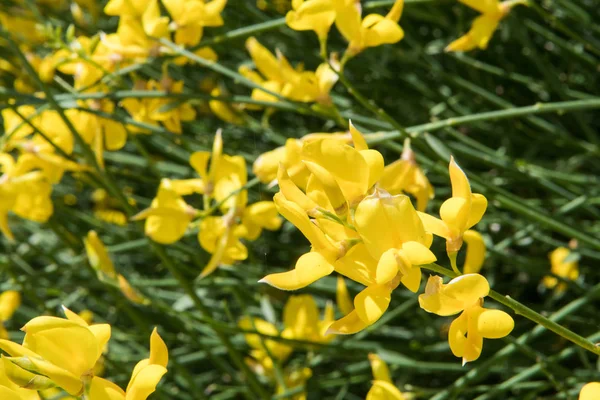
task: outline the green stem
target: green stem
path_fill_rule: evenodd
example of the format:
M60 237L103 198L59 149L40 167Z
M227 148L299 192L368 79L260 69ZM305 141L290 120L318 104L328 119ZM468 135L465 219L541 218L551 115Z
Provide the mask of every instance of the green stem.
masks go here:
M507 295L506 296L491 290L488 296L505 306L511 309L517 314L522 316L542 326L576 345L597 355L600 355L600 348L585 338L560 325L548 318L540 314ZM434 263L420 267L454 278L460 275L451 270Z

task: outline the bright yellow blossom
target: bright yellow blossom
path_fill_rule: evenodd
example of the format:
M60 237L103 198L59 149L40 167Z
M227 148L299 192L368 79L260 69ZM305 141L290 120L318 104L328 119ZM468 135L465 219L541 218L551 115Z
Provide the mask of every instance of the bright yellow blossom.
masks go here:
M360 2L353 0L333 0L336 12L335 23L338 29L349 43L347 52L348 56L353 56L361 52L366 48L379 46L383 44L391 44L396 43L404 37L404 32L398 24L403 10L404 0L396 0L392 8L385 17L378 14L370 14L361 19L361 7Z
M45 316L35 318L28 322L22 329L26 334L22 346L7 340L0 340L0 348L11 356L4 359L33 374L48 378L71 395L79 395L83 392L85 384L92 378L94 366L102 354L104 348L110 337L111 330L110 325L106 324L87 325L80 317L65 308L67 319ZM19 377L7 372L10 379L19 379Z
M170 244L179 240L185 233L190 222L197 212L194 208L187 204L178 192L174 188L170 180L162 178L156 198L151 202L151 207L144 210L132 217L132 220L139 220L146 219L145 228L146 235L156 242L164 244Z
M481 353L484 338L495 339L507 336L514 327L514 321L510 315L500 310L483 308L483 298L489 294L490 288L488 282L483 276L476 274L466 274L453 279L447 284L442 284L442 278L438 276L430 276L424 294L419 296L419 304L425 311L445 316L461 313L451 324L448 337L450 347L454 355L462 358L463 365L478 359Z
M465 232L480 221L487 208L487 199L481 194L471 192L470 184L466 175L454 160L451 156L449 167L449 171L452 187L452 197L444 202L440 209L441 220L428 214L423 213L419 213L427 231L446 239L446 250L456 270L456 256L463 243L463 236Z
M556 277L557 276L567 280L576 280L579 275L578 262L575 260L565 262L565 259L571 255L571 251L567 248L563 247L559 247L551 252L549 255L551 266L551 271L554 276L547 276L543 278L543 285L550 289L554 289L558 292L562 292L566 289L566 285L564 282L560 282Z
M286 14L286 22L289 27L295 30L301 31L308 30L313 30L321 41L326 40L329 30L335 19L336 15L333 0L292 0L292 10Z
M182 45L193 46L199 43L202 36L204 27L214 27L223 25L221 14L228 0L213 0L207 3L203 0L164 0L163 3L172 19L170 26L171 29L175 30L175 43Z
M524 0L510 0L502 2L499 0L458 0L462 3L482 14L475 19L469 32L451 43L446 47L445 51L469 51L478 48L484 50L487 48L489 41L496 30L500 22L510 11L512 7L518 4L525 4Z

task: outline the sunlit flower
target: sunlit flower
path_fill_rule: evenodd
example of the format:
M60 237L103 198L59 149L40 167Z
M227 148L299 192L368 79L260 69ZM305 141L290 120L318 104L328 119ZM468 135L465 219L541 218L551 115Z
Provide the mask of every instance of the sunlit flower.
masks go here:
M580 392L578 400L594 400L600 398L600 382L591 382L583 386Z
M483 298L489 294L490 288L488 282L483 276L476 274L467 274L453 279L447 284L442 284L442 278L438 276L430 276L424 294L419 295L419 305L426 311L442 316L448 316L462 313L451 323L448 338L450 347L454 355L462 358L463 365L479 358L482 350L484 338L495 339L507 336L514 327L514 321L510 315L500 310L483 308Z
M567 280L576 280L579 275L578 262L575 258L569 261L565 261L572 253L568 248L560 247L551 252L549 255L551 266L551 271L554 276L547 276L543 278L543 285L550 289L554 289L558 292L563 292L566 288L566 284L563 282L559 282L559 280L556 276L560 277Z
M469 32L451 43L446 47L445 51L469 51L478 48L483 50L487 48L489 41L496 30L501 20L510 12L511 8L518 4L525 4L525 0L510 0L502 2L498 0L458 0L462 3L482 14L475 19Z

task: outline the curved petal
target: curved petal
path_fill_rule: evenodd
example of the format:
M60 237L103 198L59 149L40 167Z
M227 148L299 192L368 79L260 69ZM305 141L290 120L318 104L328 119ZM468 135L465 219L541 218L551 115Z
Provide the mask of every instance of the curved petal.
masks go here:
M167 372L166 368L160 365L149 365L140 370L136 376L132 378L132 382L128 388L125 399L128 400L146 400L148 396L156 390L156 387L163 375Z
M347 335L356 333L366 328L369 325L363 321L358 315L357 311L355 310L350 313L344 317L336 321L330 325L325 334L342 334Z
M486 309L478 306L478 309L470 312L470 319L469 323L485 338L492 339L497 339L507 336L514 329L514 321L512 317L504 311L492 309Z
M90 386L89 391L89 395L90 399L97 400L125 400L125 393L120 387L113 383L105 379L98 377L93 377Z
M296 290L307 286L321 278L330 274L334 271L333 265L318 252L311 252L303 255L299 258L293 270L281 273L269 274L258 282L266 283L281 290Z
M362 291L355 297L354 302L355 309L360 319L368 325L370 325L377 321L384 313L387 309L391 300L391 290L385 285L374 285L369 287L368 287Z
M447 226L442 220L432 216L423 212L418 211L417 213L423 224L426 231L435 235L446 239L450 239L450 234Z
M470 210L470 202L461 197L452 197L444 201L440 209L440 216L450 231L450 236L455 237L459 237L466 229L467 223L470 216L469 214Z
M410 241L403 243L402 247L402 251L412 265L423 265L433 263L438 259L436 257L427 247L420 243L415 241Z
M348 292L347 286L346 286L344 277L340 275L337 279L336 292L336 298L337 306L344 316L348 314L354 309L353 303Z
M455 161L453 157L451 157L449 167L449 171L452 187L452 197L460 197L468 201L471 197L471 189L470 184L466 175L462 169L458 165Z
M467 331L468 327L468 319L467 314L463 312L462 314L451 323L449 330L448 339L450 348L453 354L457 357L462 357L464 353L467 339L466 338Z
M463 234L463 239L467 246L465 261L463 269L464 274L478 273L480 271L484 261L486 253L486 248L481 234L473 230L468 230Z
M408 273L404 274L401 279L401 283L408 289L412 292L415 293L418 291L421 283L422 275L421 269L417 266L412 266L408 271Z
M482 194L474 193L471 198L471 205L470 214L466 226L467 229L472 227L480 221L484 214L487 208L488 203L486 198Z

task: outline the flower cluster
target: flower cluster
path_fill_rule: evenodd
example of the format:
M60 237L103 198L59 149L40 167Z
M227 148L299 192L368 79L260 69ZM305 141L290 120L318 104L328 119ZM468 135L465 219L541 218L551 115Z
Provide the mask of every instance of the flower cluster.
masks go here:
M257 167L266 180L272 178L271 166L276 163L268 158L279 160L277 179L280 191L273 197L279 212L302 232L311 244L311 251L301 256L292 271L267 275L260 281L285 290L295 290L306 286L334 271L365 286L354 299L353 309L330 326L328 332L342 334L355 333L375 323L390 305L392 292L401 284L413 292L419 291L422 275L421 268L438 260L429 248L435 235L446 239L447 252L456 271L456 256L462 245L465 233L480 220L487 206L486 197L472 192L466 176L452 158L449 170L454 195L443 203L440 211L441 219L415 210L409 197L403 194L391 194L404 186L384 177L387 171L397 172L395 164L385 167L382 155L375 150L369 149L366 140L355 127L351 126L350 133L354 146L350 146L341 134L331 138L317 136L309 140L294 142L289 146L297 151L278 150L259 159ZM421 308L444 316L464 311L454 325L456 338L467 335L467 325L471 326L466 340L481 351L481 338L505 337L512 329L512 318L501 311L484 313L478 302L490 292L487 280L479 274L467 274L461 281L458 300L446 294L440 277L431 277L425 294L420 297ZM470 272L479 270L483 261L485 248L480 235L470 234L466 267ZM465 344L453 344L454 338L449 337L453 352L468 362L480 356L477 350L463 356ZM481 319L483 327L466 323ZM488 327L490 319L501 327ZM395 175L396 179L404 183L404 176ZM430 194L430 185L421 186ZM449 292L456 286L451 281Z
M200 151L193 153L190 158L190 163L200 178L180 180L163 179L151 207L134 216L134 220L145 220L145 232L152 240L164 244L171 244L182 238L191 224L199 227L198 240L203 249L213 256L201 273L202 277L209 275L220 265L228 264L247 259L248 251L241 239L253 241L259 237L263 229L276 230L282 225L273 201L260 201L249 205L248 201L246 161L242 156L230 156L222 153L223 143L220 130L214 139L212 152ZM203 209L196 209L185 201L183 196L198 195L203 196ZM212 215L219 212L220 216Z

